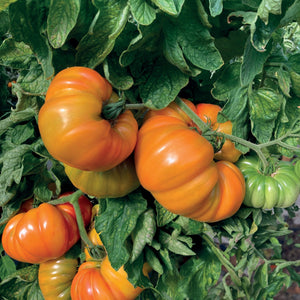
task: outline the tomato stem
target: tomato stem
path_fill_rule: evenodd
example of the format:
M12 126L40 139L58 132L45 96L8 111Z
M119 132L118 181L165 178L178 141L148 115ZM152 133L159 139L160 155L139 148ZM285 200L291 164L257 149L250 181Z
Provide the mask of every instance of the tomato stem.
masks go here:
M128 103L130 104L125 104L125 109L134 110L139 110L145 108L145 105L142 103Z
M78 200L79 200L79 198L83 193L80 191L78 191L74 193L73 192L72 197L75 193L80 192L82 193L80 193L76 194L76 198L74 195L70 201L70 202L73 206L75 211L76 219L80 235L81 238L88 247L93 248L94 246L92 242L90 240L87 234L84 223L80 208Z
M241 286L242 284L241 280L239 277L236 273L230 261L226 258L221 250L217 247L215 245L211 238L206 234L203 234L202 237L210 247L213 252L217 257L223 265L227 270L230 275L232 280L234 281L237 286Z

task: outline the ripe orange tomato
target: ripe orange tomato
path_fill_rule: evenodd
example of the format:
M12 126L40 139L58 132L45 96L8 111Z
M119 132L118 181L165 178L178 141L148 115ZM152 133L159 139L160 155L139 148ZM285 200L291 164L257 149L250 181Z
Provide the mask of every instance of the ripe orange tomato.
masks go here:
M235 165L228 161L213 162L214 151L212 146L194 127L190 127L191 120L187 120L179 114L170 115L169 113L163 114L171 108L169 107L156 113L152 112L140 128L135 153L135 161L137 174L141 184L145 189L151 192L154 197L160 204L173 213L204 222L216 222L227 218L235 214L241 205L245 194L245 183L243 175Z
M38 124L41 136L46 148L54 158L72 167L83 170L96 171L103 171L111 169L119 164L127 158L132 152L135 146L137 137L138 125L131 111L126 111L113 121L105 120L101 115L103 102L109 99L112 92L112 88L108 81L95 71L89 68L83 67L71 67L60 72L56 75L51 83L47 92L44 105L41 107L38 118Z

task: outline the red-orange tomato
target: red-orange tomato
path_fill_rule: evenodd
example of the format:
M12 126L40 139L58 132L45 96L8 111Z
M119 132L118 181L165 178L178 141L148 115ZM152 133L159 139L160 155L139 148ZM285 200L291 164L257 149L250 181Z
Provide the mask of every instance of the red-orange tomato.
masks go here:
M164 116L164 109L156 113L151 111L151 116L146 118L146 120L139 130L138 139L135 151L135 161L137 174L141 184L145 189L151 192L154 197L160 204L173 213L204 222L215 222L228 218L237 212L241 205L245 194L245 183L243 175L235 165L228 161L213 162L214 152L212 145L192 127L190 127L191 121L178 114L172 116L168 113Z
M64 254L79 240L80 236L76 220L73 215L57 207L47 203L42 203L41 205L26 212L18 214L8 221L4 229L2 236L2 243L4 251L12 258L19 261L35 264L43 262L60 257ZM91 219L91 214L88 218Z
M119 116L116 120L110 121L106 120L101 117L103 102L109 99L112 92L112 88L108 81L95 71L89 68L83 67L71 67L60 72L55 76L48 89L44 105L41 107L38 118L38 124L41 136L46 148L53 157L62 162L72 167L83 170L96 171L103 171L111 169L119 164L127 158L133 152L136 142L138 125L131 111L126 111Z
M223 123L217 123L217 114L221 111L221 107L217 105L206 103L201 103L196 105L197 115L205 122L209 122L214 130L228 134L232 134L232 121L227 121ZM234 143L227 139L226 139L221 149L215 154L214 158L217 160L224 160L232 162L236 162L241 155L240 151L236 149Z
M123 267L122 267L117 271L113 269L109 261L108 256L106 256L102 262L94 261L88 261L83 263L79 268L72 282L71 289L71 296L72 300L100 299L111 300L133 300L144 290L140 287L134 287L128 280L128 276Z

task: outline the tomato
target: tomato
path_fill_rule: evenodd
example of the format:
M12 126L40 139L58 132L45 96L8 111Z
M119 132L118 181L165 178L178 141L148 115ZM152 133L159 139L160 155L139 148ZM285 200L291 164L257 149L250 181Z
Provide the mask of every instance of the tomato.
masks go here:
M51 83L47 92L44 105L41 107L38 118L38 124L41 136L46 148L54 158L72 167L83 170L96 171L103 171L111 169L119 164L127 158L132 152L135 146L137 137L138 125L131 111L126 111L113 121L104 120L101 116L103 102L109 99L112 92L112 88L108 81L95 71L89 68L83 67L70 67L60 72L56 75Z
M298 160L295 164L294 168L295 166L295 172L299 178L300 176L300 160Z
M109 170L101 172L91 171L84 171L65 165L65 172L72 183L76 187L85 193L89 195L94 196L100 198L111 197L109 198L121 197L126 195L137 188L140 184L136 174L134 162L131 156L117 166Z
M38 279L40 288L42 293L45 300L69 300L71 296L70 297L71 284L73 279L77 272L78 260L73 258L60 257L60 258L48 261L40 264L39 266Z
M191 125L192 121L177 113L172 116L168 113L164 114L165 110L169 111L171 106L156 113L152 112L140 128L135 153L135 161L137 174L141 184L146 190L150 191L156 200L168 210L176 214L185 216L203 222L216 222L227 218L236 213L242 203L245 192L245 184L243 176L239 169L230 162L225 161L213 162L214 152L212 145Z
M201 103L196 105L197 114L202 121L209 123L214 130L228 134L232 134L232 122L228 121L221 123L217 122L217 114L221 111L221 107L217 105L206 103ZM232 162L236 162L239 158L241 154L241 152L235 148L235 146L233 142L227 139L226 139L222 147L213 157L217 160L224 160Z
M73 214L70 214L62 208L46 203L42 203L41 205L26 212L15 215L5 226L2 237L2 242L3 248L8 255L14 259L20 261L34 264L43 262L60 257L64 254L79 240L80 236L76 219Z
M109 261L108 256L106 256L102 262L96 261L89 261L85 262L79 267L78 271L73 280L71 287L71 296L72 300L98 299L117 300L133 300L144 290L140 287L134 287L128 280L128 275L122 266L118 271L113 269Z
M271 175L266 175L261 172L261 164L259 158L255 156L248 156L240 159L237 164L245 177L246 185L246 196L245 194L244 204L250 207L269 209L276 207L285 208L290 206L295 203L300 193L300 177L296 174L294 166L291 162L279 161L277 163L276 169Z

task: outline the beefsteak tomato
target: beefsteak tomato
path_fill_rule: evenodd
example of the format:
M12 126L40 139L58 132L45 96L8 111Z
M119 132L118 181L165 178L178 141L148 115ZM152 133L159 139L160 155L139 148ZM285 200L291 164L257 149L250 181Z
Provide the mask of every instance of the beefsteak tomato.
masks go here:
M100 172L94 171L85 171L78 169L65 165L65 172L68 177L74 186L82 191L87 194L95 197L102 198L108 197L110 198L121 197L126 195L137 188L140 184L136 174L134 162L132 156L131 156L124 161L110 170Z
M201 120L209 124L212 129L227 134L232 134L232 122L228 121L221 123L217 122L217 114L221 111L221 107L217 105L208 103L201 103L196 105L197 114ZM222 146L222 147L219 151L215 153L214 158L217 160L224 160L229 161L234 163L238 160L242 153L236 149L234 143L226 138L225 141Z
M294 165L290 162L286 161L278 161L274 172L269 175L263 174L261 171L261 163L258 157L254 156L248 156L240 159L237 163L245 178L246 184L246 193L244 201L244 204L251 207L267 209L271 209L275 207L284 208L288 207L295 203L300 193L300 178L296 173Z
M144 289L140 287L135 287L129 282L127 274L123 267L116 271L111 265L107 255L102 261L88 261L83 263L79 268L72 282L71 289L71 296L72 300L98 299L117 300L134 300Z
M199 221L214 222L225 219L236 213L243 201L245 193L245 184L243 176L239 169L231 162L225 161L213 162L214 152L212 145L194 128L191 120L184 114L178 113L178 107L172 115L169 111L174 108L173 104L165 109L156 112L152 111L150 116L146 116L146 120L140 128L135 153L135 161L137 174L141 184L146 190L150 191L156 200L168 210L176 214L182 215Z
M16 260L33 264L40 263L60 257L66 253L80 238L77 222L73 212L69 213L70 208L65 206L61 207L52 205L47 203L42 203L41 205L26 212L18 214L9 220L4 229L2 236L2 244L5 251L9 256ZM90 221L92 208L90 210L90 215L85 218Z
M40 108L38 119L38 124L41 136L46 148L54 158L72 167L83 170L96 171L103 171L111 169L119 164L127 158L132 152L135 146L137 137L138 125L131 111L126 111L113 121L106 120L101 117L103 102L109 99L112 92L112 88L108 81L95 71L89 68L83 67L70 67L59 72L52 81L47 91L44 105Z
M78 260L74 258L61 257L57 259L52 260L39 264L38 280L41 291L45 300L69 300L71 297L71 293L70 295L72 281L77 272Z

